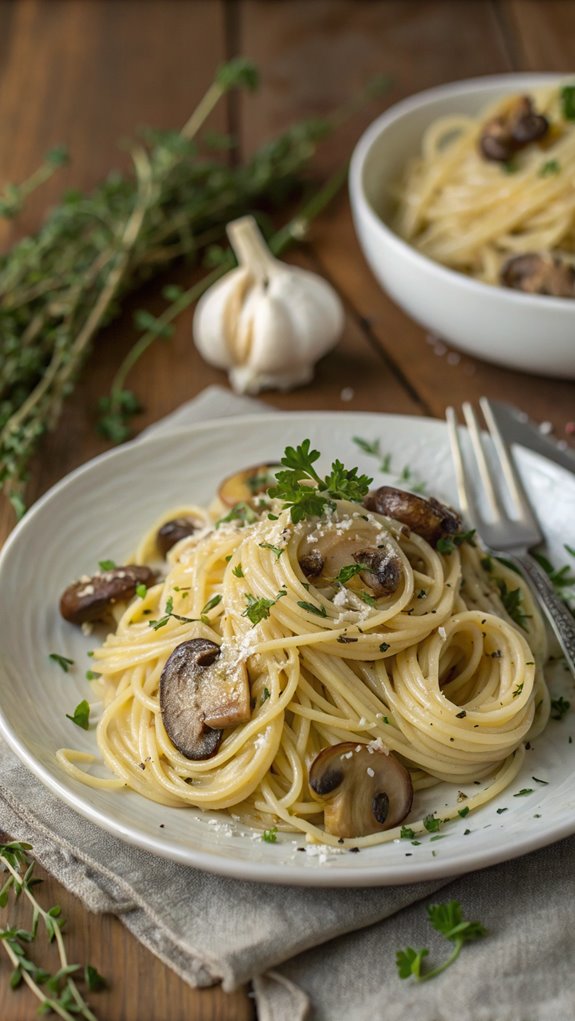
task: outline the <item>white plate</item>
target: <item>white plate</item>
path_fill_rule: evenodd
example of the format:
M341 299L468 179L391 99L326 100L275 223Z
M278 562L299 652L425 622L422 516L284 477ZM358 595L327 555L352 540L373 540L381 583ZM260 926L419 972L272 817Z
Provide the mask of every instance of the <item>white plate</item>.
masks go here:
M145 440L104 455L64 479L31 509L9 540L0 559L4 611L0 617L0 730L16 753L52 792L87 818L130 843L175 860L218 873L266 882L343 886L396 884L455 874L509 859L575 832L575 744L568 741L575 728L572 712L561 722L552 721L526 757L526 766L511 789L470 817L444 825L440 841L427 836L416 846L405 840L352 853L338 853L324 847L315 855L297 852L303 841L283 836L274 846L220 814L161 807L131 792L95 791L70 778L58 765L54 753L61 745L96 751L95 734L75 727L64 715L91 692L84 675L91 662L85 655L93 642L60 618L57 605L64 586L84 572L91 573L102 558L123 559L156 516L174 504L209 501L219 480L239 466L277 459L285 447L309 436L327 461L335 456L374 475L378 462L359 451L352 437L380 438L382 451L392 455L392 467L399 474L405 465L437 495L456 502L445 426L441 422L400 416L306 413L260 415L208 424ZM519 450L522 471L547 534L550 553L558 564L565 562L564 542L574 546L575 476L534 454ZM418 797L418 812L440 811L456 792L444 785ZM47 657L53 651L74 659L76 665L67 675ZM569 697L569 676L560 668L552 693ZM514 793L529 786L533 794L515 799ZM375 474L378 484L391 477Z

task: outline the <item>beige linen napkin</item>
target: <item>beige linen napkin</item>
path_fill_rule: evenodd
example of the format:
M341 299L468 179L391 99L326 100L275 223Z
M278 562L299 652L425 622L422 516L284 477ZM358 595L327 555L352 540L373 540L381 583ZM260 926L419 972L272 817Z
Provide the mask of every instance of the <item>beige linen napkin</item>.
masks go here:
M123 843L56 800L0 741L0 827L17 839L31 841L38 860L94 912L113 912L144 945L193 986L221 982L228 991L252 978L260 1021L397 1021L408 1018L418 1021L568 1021L575 1018L574 944L575 920L575 838L506 864L450 882L437 898L432 895L449 881L357 890L284 887L237 881L165 861L159 870L155 856ZM422 985L398 980L394 952L403 946L429 946L433 959L445 957L445 942L432 934L426 921L425 906L431 900L460 899L467 918L482 920L489 930L489 937L465 948L456 964L435 980ZM268 408L212 387L149 431L173 429L194 421Z

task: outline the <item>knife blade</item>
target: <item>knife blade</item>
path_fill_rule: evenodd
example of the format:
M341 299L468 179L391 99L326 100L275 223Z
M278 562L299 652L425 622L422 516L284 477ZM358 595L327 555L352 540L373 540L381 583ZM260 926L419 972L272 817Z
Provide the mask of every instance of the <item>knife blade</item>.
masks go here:
M558 445L557 441L552 440L542 433L536 424L522 411L510 404L494 400L488 401L494 417L504 439L509 443L516 443L528 448L544 456L570 471L575 473L575 452L569 449L564 449Z

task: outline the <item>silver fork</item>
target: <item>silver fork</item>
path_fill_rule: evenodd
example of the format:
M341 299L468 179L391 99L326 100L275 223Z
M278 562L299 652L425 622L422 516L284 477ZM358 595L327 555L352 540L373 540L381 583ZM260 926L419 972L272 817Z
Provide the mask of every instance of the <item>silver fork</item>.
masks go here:
M566 605L557 597L547 576L528 551L543 541L542 532L514 466L510 452L497 425L488 400L481 397L480 405L492 440L498 466L506 483L509 501L513 508L513 517L506 510L487 459L477 417L470 403L464 403L462 408L475 458L475 490L482 486L484 499L489 512L488 519L480 510L470 480L470 469L466 468L455 409L451 407L446 409L446 415L461 509L474 527L483 543L496 554L504 554L521 570L531 584L558 639L570 669L575 677L575 620Z

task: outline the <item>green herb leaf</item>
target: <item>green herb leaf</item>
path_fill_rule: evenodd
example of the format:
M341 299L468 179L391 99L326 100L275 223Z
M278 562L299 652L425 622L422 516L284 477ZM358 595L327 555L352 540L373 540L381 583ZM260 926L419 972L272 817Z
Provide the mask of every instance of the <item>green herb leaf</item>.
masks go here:
M90 706L87 700L82 700L76 707L74 710L73 715L66 714L66 718L70 719L74 723L81 728L85 730L89 729Z
M269 843L277 843L277 827L275 826L263 831L262 838L263 841Z
M141 600L145 599L148 590L146 584L141 583L136 586L136 594Z
M372 441L369 441L360 437L353 436L353 442L366 454L378 457L380 456L380 440L376 439Z
M555 159L552 159L545 162L540 168L538 172L538 177L545 177L553 175L556 175L560 172L561 168L559 161Z
M396 964L398 972L400 978L406 979L412 976L419 980L421 976L421 972L423 960L429 954L429 950L425 948L418 950L408 947L403 950L396 951Z
M442 820L438 818L432 813L427 815L426 815L423 821L425 829L429 832L436 832L440 830L442 825Z
M76 665L74 660L56 653L49 653L49 659L50 659L58 664L65 673L68 673L70 667Z
M386 642L382 642L379 646L379 651L384 652L386 652L390 647L390 645Z
M258 516L250 505L244 502L240 502L233 507L226 516L219 519L216 523L216 528L219 528L222 524L230 522L237 521L242 525L246 525L251 524L258 520Z
M551 700L551 718L555 720L561 720L566 714L569 711L571 703L561 696L559 698Z
M497 583L502 604L511 619L525 630L525 623L529 618L530 615L525 614L522 609L522 605L523 597L521 589L510 590L502 579L498 578Z
M96 968L90 965L86 965L84 969L84 977L89 990L95 992L103 990L107 985L106 981L97 970Z
M286 589L281 589L274 599L264 598L256 598L252 593L245 593L247 605L242 615L248 618L254 626L270 616L270 609L277 603L279 599L287 595Z
M341 585L345 585L349 580L363 571L368 569L365 565L356 563L354 564L346 565L342 567L335 578L335 582Z
M113 560L109 559L105 559L100 561L99 562L99 569L103 572L107 572L116 569L116 564Z
M453 552L455 548L460 546L465 543L475 546L475 538L476 530L472 529L465 532L457 533L449 537L443 537L438 540L436 544L437 551L443 554L449 554Z
M314 614L323 618L327 618L327 611L325 606L323 605L318 606L314 604L304 601L298 601L296 604L306 611Z
M575 85L567 85L562 88L560 94L561 106L563 117L567 120L575 120Z
M239 578L243 578L245 576L244 575L241 563L240 562L237 566L232 569L232 572L235 577Z
M402 826L400 832L400 839L407 839L411 840L415 838L416 835L414 830L411 828L406 826Z
M203 616L209 613L213 609L221 603L222 599L222 594L215 594L212 598L208 600L204 606L201 611L201 615Z
M267 542L263 542L258 544L261 548L270 550L276 557L279 560L285 549L285 547L277 547Z
M513 795L515 797L521 797L529 795L533 793L533 789L529 788L523 788L518 792Z

